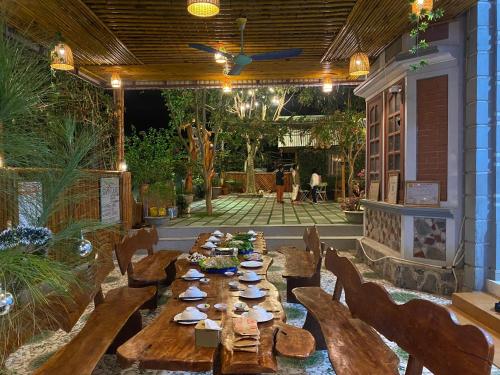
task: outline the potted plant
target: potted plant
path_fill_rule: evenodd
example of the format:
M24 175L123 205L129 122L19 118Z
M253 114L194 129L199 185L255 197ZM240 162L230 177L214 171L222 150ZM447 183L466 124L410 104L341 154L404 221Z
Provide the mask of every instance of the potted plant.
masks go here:
M355 184L352 188L353 196L344 199L340 206L344 213L348 222L354 224L363 224L364 211L362 210L360 205L362 197L364 196L364 191L361 190L359 184Z
M214 175L216 176L212 179L212 199L216 199L221 195L222 189L222 188L219 176L218 175Z
M151 225L163 225L168 219L168 209L175 205L175 191L173 184L165 182L155 182L149 186L145 196L148 203L148 216L145 217L146 222Z

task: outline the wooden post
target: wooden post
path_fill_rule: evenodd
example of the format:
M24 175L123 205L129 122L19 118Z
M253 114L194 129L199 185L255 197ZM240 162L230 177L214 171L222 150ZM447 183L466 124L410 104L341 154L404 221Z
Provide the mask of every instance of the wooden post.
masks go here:
M124 148L125 139L124 132L124 113L125 109L124 100L124 89L125 88L121 87L113 90L113 97L115 106L116 126L116 143L117 151L116 170L121 170L121 164L125 161Z

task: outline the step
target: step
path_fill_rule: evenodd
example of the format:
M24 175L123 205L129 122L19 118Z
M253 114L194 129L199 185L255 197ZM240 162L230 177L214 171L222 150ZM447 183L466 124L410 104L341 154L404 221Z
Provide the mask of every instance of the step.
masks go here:
M198 236L190 236L186 237L160 237L158 244L155 249L169 249L182 251L186 252L190 251L197 237ZM275 250L281 246L295 246L301 248L304 246L304 242L301 236L266 236L267 247L270 251ZM352 250L356 248L356 244L360 237L356 236L342 236L338 237L334 236L329 236L323 237L322 235L321 240L330 246L340 250Z
M500 367L500 335L496 332L492 330L488 327L466 314L455 306L451 305L446 306L450 311L454 313L458 320L460 324L465 325L473 325L478 327L482 329L488 333L491 337L494 344L494 354L493 363L496 367Z
M291 236L295 236L302 237L304 229L310 225L260 225L247 226L239 225L237 226L191 226L177 227L163 226L157 228L160 237L164 238L179 237L195 237L204 232L211 232L217 229L227 232L232 232L247 231L251 229L263 232L265 236L280 236L284 237ZM328 225L317 225L318 231L321 237L363 236L363 229L362 225L344 224L330 224Z
M495 312L494 305L498 300L495 296L482 292L468 292L464 293L454 293L452 296L452 304L454 308L461 311L466 315L479 322L498 334L500 334L500 313Z

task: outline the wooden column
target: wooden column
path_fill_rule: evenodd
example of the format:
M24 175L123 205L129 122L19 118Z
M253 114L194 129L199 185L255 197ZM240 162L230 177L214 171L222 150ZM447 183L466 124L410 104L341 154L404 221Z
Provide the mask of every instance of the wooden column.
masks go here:
M121 87L113 90L113 95L115 107L116 121L116 143L117 151L116 170L120 170L120 164L125 161L124 148L125 139L124 132L124 113L125 109L124 100L124 89L125 88Z

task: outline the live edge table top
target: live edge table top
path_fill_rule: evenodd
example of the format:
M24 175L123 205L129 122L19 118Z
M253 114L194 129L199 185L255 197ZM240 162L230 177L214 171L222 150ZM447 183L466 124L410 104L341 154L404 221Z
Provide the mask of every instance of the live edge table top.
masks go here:
M140 332L117 349L117 355L121 365L125 368L137 362L141 368L177 371L209 371L215 369L223 374L246 373L272 373L277 371L276 351L283 355L298 358L305 358L314 352L314 340L308 332L285 324L286 318L277 288L265 278L255 284L268 292L264 298L244 301L250 306L261 304L276 317L270 322L259 324L260 342L258 353L232 352L226 345L232 336L232 320L236 315L233 310L234 303L240 301L239 292L229 290L228 282L237 280L237 276L229 277L218 274L206 274L211 281L207 284L202 284L197 281L186 281L180 278L189 268L196 268L185 259L179 259L176 263L176 279L172 284L172 297L157 318ZM207 313L209 319L222 321L222 345L219 350L213 348L195 347L194 325L181 325L173 321L174 316L182 311L188 306L195 306L200 303L207 303L211 305ZM207 297L201 301L186 302L178 299L179 294L186 290L190 285L195 285L207 293ZM262 234L258 234L254 247L254 251L262 253L266 252L266 244ZM254 270L259 274L266 275L273 258L263 255L263 266ZM226 303L228 307L226 312L217 312L213 306L217 303ZM209 235L205 233L200 235L193 250L200 247Z

